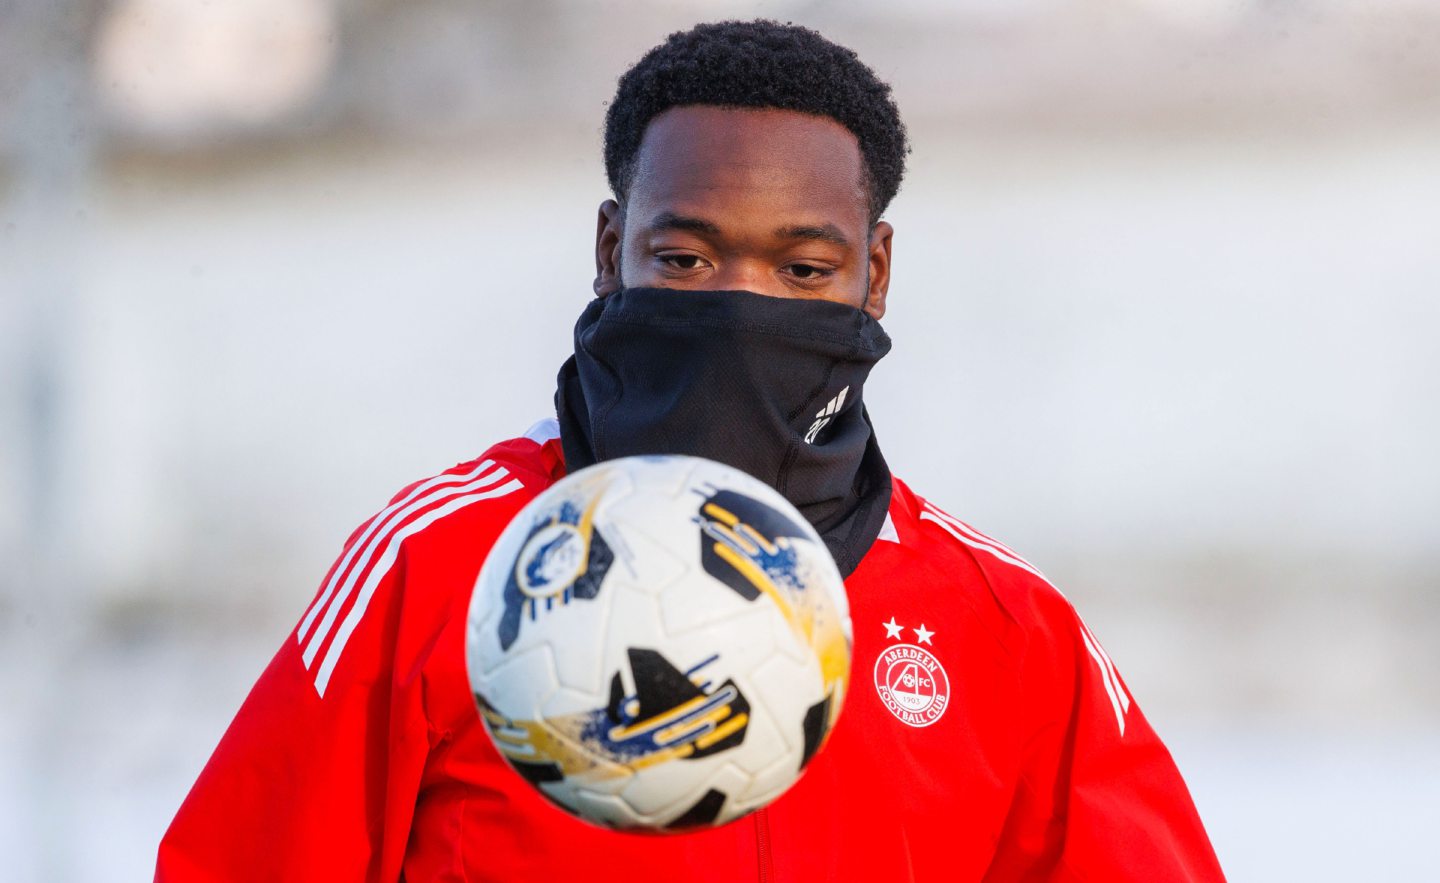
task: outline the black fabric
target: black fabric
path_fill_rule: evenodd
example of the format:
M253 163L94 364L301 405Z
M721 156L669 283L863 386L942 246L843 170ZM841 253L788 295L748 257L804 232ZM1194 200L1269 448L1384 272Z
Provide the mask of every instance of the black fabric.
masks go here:
M709 458L743 470L771 485L797 507L822 537L844 576L851 574L882 528L891 493L890 475L863 404L863 385L873 365L890 350L890 341L878 322L859 309L832 302L768 297L744 291L688 291L636 288L622 290L587 305L575 327L575 353L560 370L556 402L567 469L574 471L600 461L638 454L685 454ZM823 413L845 390L842 404L827 416Z

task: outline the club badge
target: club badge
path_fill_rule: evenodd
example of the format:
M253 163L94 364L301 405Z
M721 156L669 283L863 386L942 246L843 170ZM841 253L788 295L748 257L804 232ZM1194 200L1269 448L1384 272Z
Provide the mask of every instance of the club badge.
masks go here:
M911 727L922 728L937 722L948 706L950 695L948 675L935 655L919 643L930 644L934 633L922 623L918 629L912 629L918 643L896 643L887 646L877 659L874 671L875 687L882 702L897 719ZM888 639L901 640L903 628L892 619L885 625Z

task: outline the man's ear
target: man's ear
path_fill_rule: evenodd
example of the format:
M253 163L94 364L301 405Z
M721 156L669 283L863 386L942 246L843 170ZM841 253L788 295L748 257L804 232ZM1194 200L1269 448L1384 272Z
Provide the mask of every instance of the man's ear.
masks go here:
M616 200L608 199L599 205L595 248L596 276L593 284L595 295L605 297L621 288L620 262L623 233L623 212Z
M877 320L881 319L885 313L889 282L892 250L893 227L888 222L879 221L872 230L868 245L869 285L863 309L868 315Z

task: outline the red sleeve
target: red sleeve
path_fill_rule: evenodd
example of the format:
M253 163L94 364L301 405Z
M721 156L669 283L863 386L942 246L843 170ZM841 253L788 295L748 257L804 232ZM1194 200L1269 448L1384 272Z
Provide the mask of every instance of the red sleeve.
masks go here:
M1135 704L1108 655L1067 602L1046 588L1048 612L1036 628L1022 663L1020 687L1027 737L1023 773L987 881L1028 881L1032 883L1087 881L1166 883L1170 881L1223 881L1224 877L1187 788L1170 755Z
M471 461L405 489L351 537L304 616L253 688L161 841L155 879L160 882L297 880L395 881L400 878L422 778L433 748L448 736L426 704L427 672L443 634L463 632L463 611L487 547L528 496L517 472L525 472L542 488L558 458L526 438L494 446L484 459ZM475 713L468 690L460 690L460 706Z
M258 680L184 802L159 846L156 881L398 880L420 777L428 751L428 728L419 685L395 678L397 640L405 565L403 554L389 567L365 552L365 527L351 539L317 595L316 602ZM362 626L344 634L344 624L361 604Z

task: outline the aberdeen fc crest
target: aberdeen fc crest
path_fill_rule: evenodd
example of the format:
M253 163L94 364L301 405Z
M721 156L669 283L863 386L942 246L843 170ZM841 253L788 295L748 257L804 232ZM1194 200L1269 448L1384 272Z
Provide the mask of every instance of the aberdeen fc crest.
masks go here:
M887 646L877 659L874 672L875 686L881 701L893 715L907 725L919 728L928 726L938 721L948 707L951 692L947 674L935 654L917 644L899 643ZM889 639L900 639L903 628L892 619L885 625ZM913 629L918 642L930 643L934 633L922 624L919 629Z

